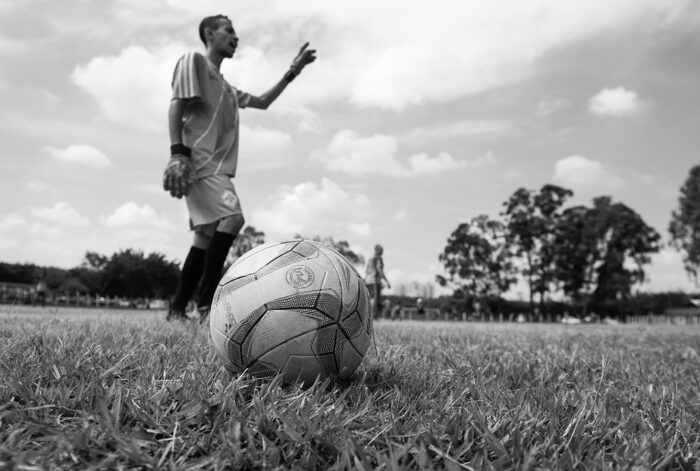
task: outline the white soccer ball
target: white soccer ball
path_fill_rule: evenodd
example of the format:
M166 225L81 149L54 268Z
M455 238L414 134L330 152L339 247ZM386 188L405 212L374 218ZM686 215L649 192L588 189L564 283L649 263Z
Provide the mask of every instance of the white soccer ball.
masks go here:
M210 314L210 328L212 345L228 370L237 373L246 371L260 377L272 376L281 371L286 382L301 380L307 387L317 378L334 377L342 380L350 378L362 362L372 340L373 326L368 291L359 273L340 253L325 245L311 240L292 240L279 243L267 243L252 249L237 260L223 276L215 293Z

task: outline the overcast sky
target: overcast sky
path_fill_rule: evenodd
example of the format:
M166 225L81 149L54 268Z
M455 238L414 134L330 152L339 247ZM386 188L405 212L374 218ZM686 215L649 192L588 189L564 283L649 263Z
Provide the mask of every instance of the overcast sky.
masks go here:
M167 116L172 70L178 58L188 50L204 50L196 32L201 17L222 12L231 18L241 40L235 58L223 62L222 71L231 85L253 94L263 93L282 76L301 45L309 40L319 56L267 111L243 110L238 174L235 181L247 222L266 233L269 242L297 235L334 236L369 257L376 242L384 245L388 276L393 284L432 280L441 271L438 259L452 230L480 213L497 217L505 200L519 187L537 189L549 182L574 190L573 204L589 204L594 196L607 195L633 208L668 241L668 225L682 185L700 155L700 7L692 0L499 1L377 1L283 0L276 1L94 0L0 0L0 125L2 192L0 203L0 261L67 267L79 266L87 250L109 255L125 247L158 252L181 262L191 242L185 204L162 191L160 178L169 154ZM652 260L644 290L696 289L683 272L680 254L667 247Z

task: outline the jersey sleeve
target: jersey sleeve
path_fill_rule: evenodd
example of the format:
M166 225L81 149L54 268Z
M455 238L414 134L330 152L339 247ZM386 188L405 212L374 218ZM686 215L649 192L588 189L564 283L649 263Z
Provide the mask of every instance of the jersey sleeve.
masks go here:
M245 92L235 89L236 96L239 109L240 108L245 108L248 106L251 96L251 95Z
M174 71L172 83L173 94L172 98L183 99L200 98L202 95L202 88L201 79L203 76L203 69L206 65L204 61L206 60L201 54L194 52L189 52L180 58L177 63Z

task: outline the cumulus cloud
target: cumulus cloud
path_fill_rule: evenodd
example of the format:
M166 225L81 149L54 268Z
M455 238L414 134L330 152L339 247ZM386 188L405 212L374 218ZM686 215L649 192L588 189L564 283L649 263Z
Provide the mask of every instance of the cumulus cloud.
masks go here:
M31 191L36 192L38 193L47 191L52 190L52 188L44 182L40 180L32 180L26 184L26 188Z
M623 87L616 87L618 88L604 89L589 99L589 110L594 114L600 116L605 116L622 117L631 115L641 110L643 105L636 93Z
M361 136L353 130L341 130L331 140L327 148L313 151L310 155L310 161L323 164L326 169L353 175L380 175L401 178L411 178L431 175L439 173L477 167L493 163L496 159L490 154L471 160L457 160L448 153L443 152L434 157L424 153L416 154L403 159L398 156L398 139L394 136L379 134L368 136Z
M222 63L222 72L235 86L252 93L261 94L285 71L301 44L308 40L319 49L319 60L303 72L305 77L279 98L280 107L344 101L363 107L403 109L411 105L451 101L512 83L535 74L538 60L557 47L629 25L645 28L653 21L640 22L639 19L675 17L684 7L673 3L647 0L590 1L584 8L550 0L519 2L496 0L487 4L452 0L436 0L427 8L409 8L399 0L376 2L361 0L330 6L323 0L296 2L270 0L262 10L257 2L244 0L236 3L235 26L245 40L233 60ZM186 50L183 44L160 47L131 46L115 56L101 56L77 67L73 74L74 81L94 96L107 116L114 121L134 126L153 128L162 122L169 95L170 76L177 56ZM218 1L192 2L168 0L162 10L164 14L179 13L183 24L195 24L203 11L221 9ZM151 7L140 7L130 2L128 6L134 17L151 18Z
M146 204L140 205L132 201L120 206L107 216L102 218L102 222L104 226L111 228L123 229L127 228L168 230L173 228L172 223L167 219L161 216L150 206Z
M624 185L624 181L607 165L599 161L578 155L573 155L560 160L555 164L554 181L575 190L601 189L612 190L619 188Z
M497 120L462 120L454 122L437 124L433 126L417 128L401 136L401 140L420 143L428 141L443 140L462 137L477 138L493 138L501 136L512 131L513 127L511 123L507 121Z
M666 247L661 249L658 253L651 255L651 264L645 269L646 275L646 281L644 289L649 289L649 287L656 291L675 291L696 292L697 288L689 277L683 266L683 259L682 254L670 247Z
M563 110L570 106L570 101L565 98L547 98L540 101L536 106L535 115L539 117L546 117L558 113Z
M301 4L280 1L272 8L256 12L246 11L240 22L250 21L261 24L278 22L290 26L290 36L304 37L311 24L323 49L313 67L314 84L300 83L298 94L305 94L309 100L346 98L357 105L401 109L411 105L449 101L515 82L535 73L537 61L551 50L564 44L595 36L605 30L624 27L656 13L681 9L649 0L623 0L612 3L601 0L587 3L586 8L574 7L564 2L537 0L515 3L503 0L481 4L456 0L438 0L426 8L406 8L405 3L397 0L384 2L358 1L328 8L326 2L318 0Z
M56 202L54 206L46 208L34 208L30 211L33 217L44 221L53 223L61 226L80 227L89 226L89 220L83 216L79 214L77 210L69 203L64 201Z
M253 127L241 126L240 136L239 165L249 170L266 170L271 168L278 167L289 161L288 149L291 147L292 139L290 135L277 129L271 129L258 126Z
M0 232L10 232L26 224L26 220L22 216L15 214L8 214L0 216Z
M353 237L363 237L371 234L371 226L369 222L370 206L368 198L363 193L351 193L330 179L324 177L319 183L306 182L291 186L283 186L263 204L252 211L251 224L265 232L271 241L291 237L297 234L310 234L333 237L346 240Z
M170 85L176 60L187 50L183 44L170 44L163 47L153 47L131 46L122 50L116 55L95 57L86 64L76 66L71 76L72 80L95 99L102 112L110 121L128 127L142 130L155 131L164 129L167 117L167 109L171 95Z
M64 149L59 149L52 146L46 146L41 150L48 154L56 160L63 163L86 165L101 168L112 166L111 160L101 150L89 145L71 145Z

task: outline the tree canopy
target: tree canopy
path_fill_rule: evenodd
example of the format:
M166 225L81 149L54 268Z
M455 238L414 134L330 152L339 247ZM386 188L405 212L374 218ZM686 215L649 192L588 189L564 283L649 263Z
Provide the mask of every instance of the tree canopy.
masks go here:
M698 280L698 271L700 267L700 164L690 170L689 175L680 190L680 196L678 202L678 208L672 212L672 219L669 225L669 230L673 247L683 254L683 259L685 270L694 280L697 286Z

